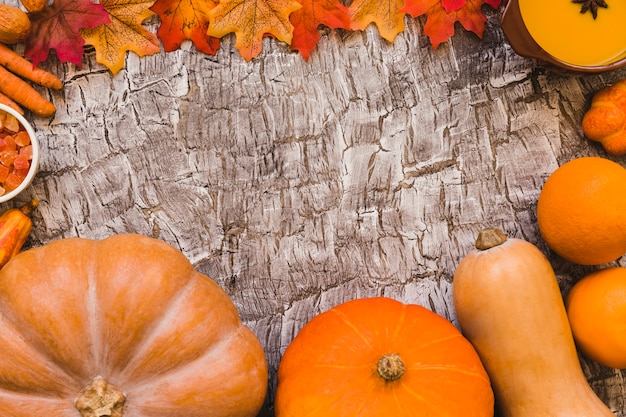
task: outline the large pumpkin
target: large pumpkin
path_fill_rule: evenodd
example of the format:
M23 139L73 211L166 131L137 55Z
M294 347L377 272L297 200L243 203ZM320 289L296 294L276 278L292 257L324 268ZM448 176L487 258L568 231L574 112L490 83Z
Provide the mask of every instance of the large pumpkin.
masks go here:
M79 238L63 239L20 253L0 270L0 416L23 417L43 416L58 417L200 417L250 417L256 415L264 402L267 384L267 370L263 349L255 335L241 323L237 310L225 292L209 278L197 272L182 253L164 242L143 236L121 234L98 241Z
M304 326L287 348L279 366L275 407L276 417L460 417L492 417L494 413L494 398L489 378L475 350L450 321L421 306L401 303L388 298L377 297L349 301L316 316Z

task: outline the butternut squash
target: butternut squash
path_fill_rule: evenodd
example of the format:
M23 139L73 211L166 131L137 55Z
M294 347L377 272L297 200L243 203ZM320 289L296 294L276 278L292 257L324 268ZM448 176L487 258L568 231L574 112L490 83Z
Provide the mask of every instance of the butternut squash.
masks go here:
M506 237L499 229L487 229L480 232L475 249L463 258L455 271L453 283L453 299L461 330L475 347L491 379L496 401L496 407L501 417L616 417L590 387L582 370L560 290L555 274L548 260L536 246L524 240Z

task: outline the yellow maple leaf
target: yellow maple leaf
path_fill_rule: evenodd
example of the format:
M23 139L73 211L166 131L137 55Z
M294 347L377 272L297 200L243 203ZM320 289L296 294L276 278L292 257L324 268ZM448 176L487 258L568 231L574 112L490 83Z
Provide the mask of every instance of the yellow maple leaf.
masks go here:
M94 46L96 53L96 61L106 66L114 74L123 68L127 51L131 51L140 56L152 55L160 52L160 42L156 35L148 30L142 25L145 20L154 15L150 8L156 0L101 0L100 3L109 14L111 19L111 23L98 26L94 28L81 30L80 34L85 39L85 43Z
M290 14L294 11L303 7L299 2L292 0L221 0L218 5L209 11L209 18L208 35L218 38L234 32L236 37L235 46L245 60L249 61L261 52L263 37L268 34L290 45L294 28L289 19Z
M404 21L406 13L398 11L404 6L404 0L390 0L383 2L379 0L354 0L349 7L349 13L351 21L351 29L356 30L364 30L370 23L375 23L381 36L388 41L392 42L398 34L404 31L405 26Z

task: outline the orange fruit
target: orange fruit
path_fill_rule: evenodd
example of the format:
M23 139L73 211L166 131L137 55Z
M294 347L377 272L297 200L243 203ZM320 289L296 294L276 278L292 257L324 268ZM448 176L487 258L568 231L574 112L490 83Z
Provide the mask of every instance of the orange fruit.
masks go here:
M566 309L574 338L579 349L589 358L603 365L614 368L626 368L626 268L620 267L611 267L589 274L574 284L566 299Z
M539 230L546 244L555 252L569 261L583 265L598 265L613 261L626 253L626 169L616 162L600 157L582 157L570 161L556 169L545 182L538 199L537 216Z

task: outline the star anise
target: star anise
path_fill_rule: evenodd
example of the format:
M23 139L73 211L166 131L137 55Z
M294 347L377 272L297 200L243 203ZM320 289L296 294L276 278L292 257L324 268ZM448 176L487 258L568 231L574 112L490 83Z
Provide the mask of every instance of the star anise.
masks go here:
M598 8L599 7L607 8L608 6L605 0L572 0L572 2L577 3L581 3L582 5L580 12L583 13L590 11L595 20L597 16Z

